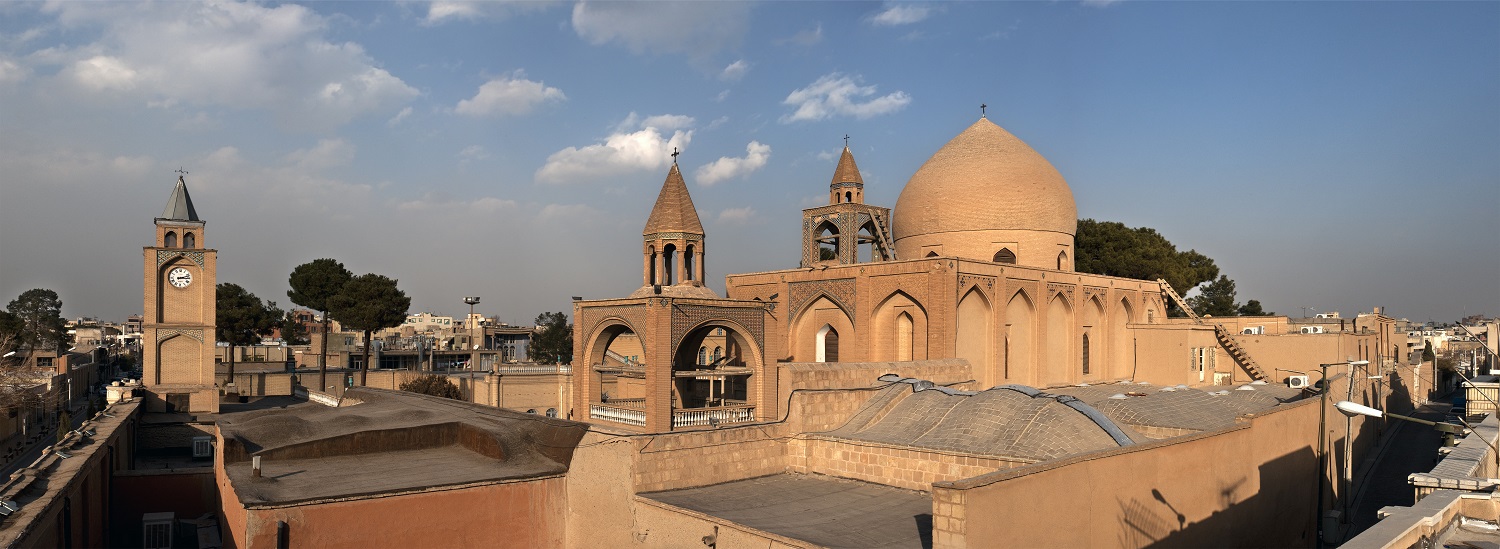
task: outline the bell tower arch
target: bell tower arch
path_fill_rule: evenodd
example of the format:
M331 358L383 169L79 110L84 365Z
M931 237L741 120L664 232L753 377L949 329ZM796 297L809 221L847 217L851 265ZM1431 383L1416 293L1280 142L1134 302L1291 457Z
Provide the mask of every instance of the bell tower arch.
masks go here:
M894 246L890 237L890 209L865 204L863 198L864 183L845 136L845 145L829 187L829 205L803 210L802 267L888 261L896 259Z

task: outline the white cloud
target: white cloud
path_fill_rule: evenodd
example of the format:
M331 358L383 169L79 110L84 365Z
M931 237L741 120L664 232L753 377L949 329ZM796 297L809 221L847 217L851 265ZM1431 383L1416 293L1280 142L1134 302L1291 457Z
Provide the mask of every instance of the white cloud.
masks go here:
M547 221L559 219L575 219L591 217L598 213L597 210L586 205L580 204L548 204L539 210L536 216L538 221Z
M731 119L726 115L715 119L708 124L706 128L710 130L715 129L721 126L729 121Z
M190 132L195 131L202 131L217 128L219 125L219 121L204 111L198 111L194 115L180 120L173 125L174 130Z
M747 73L751 65L742 59L734 62L724 68L719 75L719 79L723 81L738 81Z
M292 4L269 6L254 3L180 2L133 4L60 2L46 5L42 11L55 12L66 33L84 27L100 29L98 41L37 51L30 59L35 64L60 66L61 81L85 94L113 94L167 108L181 104L198 106L211 105L271 111L284 127L324 131L371 112L387 111L417 96L418 91L380 67L354 42L331 42L327 36L328 21L308 8Z
M94 91L128 91L135 88L139 75L124 62L118 58L106 56L95 56L88 59L77 61L66 71L78 84Z
M715 98L715 102L722 102L728 98L730 94L730 90L726 89L717 94Z
M816 154L816 156L819 160L826 161L831 161L839 157L839 153L834 151L821 151Z
M765 166L771 154L771 147L753 140L746 147L747 153L745 157L722 157L710 163L700 167L695 172L695 178L701 186L710 186L726 180L738 177L743 178Z
M869 20L872 25L879 26L897 26L917 23L929 17L935 10L934 6L917 4L887 4L885 9L874 15Z
M747 29L750 3L745 2L580 2L574 6L571 25L579 37L594 45L620 43L635 53L681 53L700 58L739 44Z
M411 106L407 106L386 122L388 127L393 127L398 125L412 114L413 110Z
M285 159L287 163L295 166L299 169L315 171L332 167L349 165L354 160L356 147L352 144L342 139L322 139L311 149L301 149L288 154Z
M1082 3L1086 6L1101 8L1117 3L1122 0L1083 0Z
M875 85L863 86L858 75L852 77L836 73L831 73L820 78L807 87L795 90L782 103L795 107L794 113L781 117L782 124L805 120L821 120L834 116L851 116L858 119L865 119L898 111L910 103L911 99L905 92L899 91L873 98L877 89Z
M823 30L820 21L815 28L802 31L788 37L777 39L773 43L777 45L788 45L809 46L817 44L821 42L823 38Z
M493 79L483 84L473 98L459 101L455 109L456 113L474 116L510 115L527 114L543 103L564 101L567 97L560 89L546 86L544 83L525 79L524 72L518 70L511 74Z
M719 223L743 225L749 221L755 216L756 212L753 208L748 206L739 208L729 208L721 211L717 217Z
M457 155L459 157L465 161L485 159L490 156L481 145L471 145L461 150Z
M439 0L429 3L426 17L423 23L427 25L435 25L451 20L480 20L487 19L494 20L503 19L516 13L541 10L550 7L553 3L542 1L510 2L463 0L456 1Z
M674 149L685 149L691 140L693 118L681 115L660 115L641 118L632 112L613 132L600 143L579 147L569 147L553 153L535 175L537 181L551 183L573 183L630 172L665 168L671 161L671 154Z
M516 208L517 204L514 200L501 199L494 197L483 197L470 201L461 201L452 199L442 192L428 192L418 199L396 203L397 211L414 212L430 212L441 211L451 213L470 211L477 213L493 213Z
M25 80L29 75L29 69L10 59L0 57L0 84L4 84L18 82Z

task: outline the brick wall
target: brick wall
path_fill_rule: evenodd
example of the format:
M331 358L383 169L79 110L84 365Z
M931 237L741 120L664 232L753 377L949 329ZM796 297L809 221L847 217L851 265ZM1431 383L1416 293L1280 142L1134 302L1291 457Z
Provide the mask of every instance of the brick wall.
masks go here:
M796 472L821 474L859 480L901 488L926 491L931 489L932 483L962 479L1029 464L1030 462L950 452L940 452L927 449L830 438L818 436L809 436L798 441L801 453L790 458L790 469Z
M649 492L707 485L780 473L787 469L785 428L785 424L756 426L633 437L637 452L634 480L636 492Z

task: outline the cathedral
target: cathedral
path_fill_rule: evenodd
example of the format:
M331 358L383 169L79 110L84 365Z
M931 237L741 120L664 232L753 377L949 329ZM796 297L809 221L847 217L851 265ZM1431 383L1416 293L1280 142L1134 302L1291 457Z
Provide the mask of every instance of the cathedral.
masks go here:
M1072 264L1078 210L1066 181L1045 158L1015 136L983 116L941 148L908 180L893 210L864 202L864 184L852 152L845 146L829 184L829 204L803 210L801 263L795 269L727 275L725 297L704 286L707 239L678 166L672 165L643 232L642 286L626 298L575 302L574 417L654 432L705 425L774 420L780 416L779 365L810 363L865 363L965 359L979 388L1011 384L1045 387L1127 380L1137 377L1137 338L1132 327L1154 324L1165 312L1159 283L1074 272ZM723 345L705 345L708 337L720 337Z

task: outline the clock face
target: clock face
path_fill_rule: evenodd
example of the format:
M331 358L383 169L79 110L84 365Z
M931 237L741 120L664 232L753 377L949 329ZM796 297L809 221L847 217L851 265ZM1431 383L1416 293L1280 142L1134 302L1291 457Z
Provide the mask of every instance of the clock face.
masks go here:
M174 286L180 288L184 288L191 284L192 280L192 275L187 269L179 267L171 270L167 276L168 281Z

